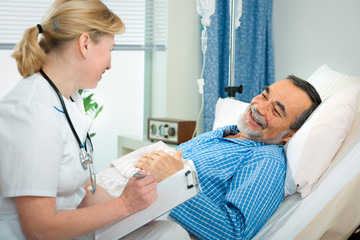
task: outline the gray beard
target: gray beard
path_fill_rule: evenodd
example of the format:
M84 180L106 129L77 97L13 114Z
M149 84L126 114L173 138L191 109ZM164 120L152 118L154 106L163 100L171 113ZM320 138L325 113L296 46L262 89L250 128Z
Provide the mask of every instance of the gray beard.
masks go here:
M244 117L248 110L252 111L253 117L262 125L264 130L267 127L264 120L263 119L254 106L253 105L246 109L244 113L240 115L237 125L239 131L243 133L251 140L268 144L279 145L281 145L284 137L292 130L288 129L285 130L277 136L273 138L267 139L264 138L262 130L254 130L248 127L247 124L249 120L245 120Z

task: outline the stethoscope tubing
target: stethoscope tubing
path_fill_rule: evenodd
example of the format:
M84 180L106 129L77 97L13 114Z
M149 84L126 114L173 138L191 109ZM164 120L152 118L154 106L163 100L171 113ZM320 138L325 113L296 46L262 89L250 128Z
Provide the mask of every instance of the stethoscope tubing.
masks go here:
M48 82L54 90L56 93L59 99L61 104L68 123L79 145L80 149L85 148L84 144L82 144L78 135L73 125L67 110L66 106L64 102L61 94L57 87L55 85L42 69L40 69L40 72L42 75ZM89 135L87 132L87 138L89 138L91 146L92 148L93 146Z
M72 123L62 96L60 92L53 82L51 80L41 68L40 72L42 75L47 81L51 86L56 93L59 99L61 104L68 123L79 145L81 153L80 154L80 162L83 168L86 169L88 168L87 164L90 164L89 170L90 174L91 186L91 192L94 194L96 190L96 178L93 161L93 145L90 137L88 131L87 133L85 142L82 144L78 135ZM88 151L87 146L86 142L90 143L89 149Z

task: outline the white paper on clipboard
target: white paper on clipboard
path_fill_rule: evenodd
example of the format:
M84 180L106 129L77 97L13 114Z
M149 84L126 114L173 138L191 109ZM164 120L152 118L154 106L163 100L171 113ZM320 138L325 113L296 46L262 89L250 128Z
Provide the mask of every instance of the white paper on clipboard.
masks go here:
M157 190L158 196L155 202L147 208L109 226L95 232L95 239L106 240L118 239L146 224L168 212L172 209L184 202L197 195L199 190L197 175L195 168L192 162L190 161L192 163L187 165L184 169L178 172L164 180L157 185Z

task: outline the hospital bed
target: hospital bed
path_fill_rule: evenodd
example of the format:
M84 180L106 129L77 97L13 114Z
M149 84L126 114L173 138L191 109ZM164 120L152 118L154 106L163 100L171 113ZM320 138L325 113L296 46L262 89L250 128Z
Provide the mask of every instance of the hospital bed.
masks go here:
M334 71L324 64L307 79L319 92L323 102L300 129L284 147L287 159L287 174L285 184L285 197L278 209L253 239L274 239L279 240L286 239L347 239L360 224L360 77L354 77ZM213 128L236 124L238 118L249 104L229 98L224 99L220 98L216 104L215 117ZM169 221L170 217L166 216L161 218Z
M354 77L331 70L327 65L323 65L312 74L308 79L320 93L323 103L302 127L284 147L287 157L287 174L285 188L286 197L278 209L253 239L274 239L278 240L287 239L347 239L360 224L360 77ZM214 128L234 123L247 104L233 99L219 99L216 106Z

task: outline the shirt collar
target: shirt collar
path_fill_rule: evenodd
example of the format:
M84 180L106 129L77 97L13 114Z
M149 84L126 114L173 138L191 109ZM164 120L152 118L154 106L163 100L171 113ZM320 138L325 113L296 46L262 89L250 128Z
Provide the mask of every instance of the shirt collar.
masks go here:
M223 138L230 135L234 135L239 133L240 132L236 125L228 125L230 126L226 126L218 128L215 130L213 135L211 136L214 138ZM253 140L245 139L229 138L225 138L229 141L240 144L244 144L244 142L251 144L252 144L255 146L262 146L269 145L269 144L258 142ZM278 145L279 147L283 147L283 145Z

